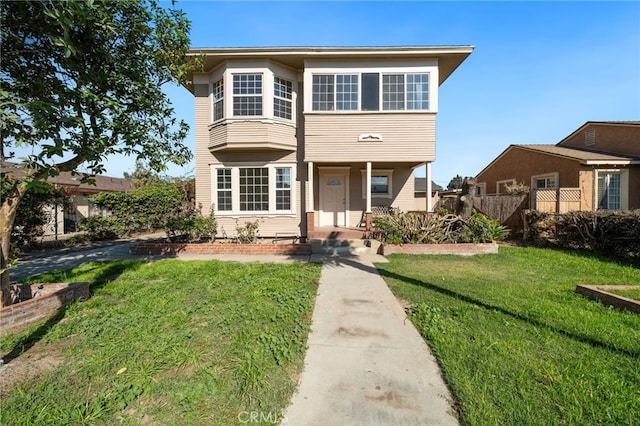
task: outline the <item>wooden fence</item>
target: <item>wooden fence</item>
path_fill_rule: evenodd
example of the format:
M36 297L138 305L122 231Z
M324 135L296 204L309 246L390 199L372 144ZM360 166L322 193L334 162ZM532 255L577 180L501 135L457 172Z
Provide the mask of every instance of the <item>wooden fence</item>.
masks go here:
M541 212L564 213L571 211L581 210L581 190L578 188L560 188L556 189L535 189L533 195L533 209Z

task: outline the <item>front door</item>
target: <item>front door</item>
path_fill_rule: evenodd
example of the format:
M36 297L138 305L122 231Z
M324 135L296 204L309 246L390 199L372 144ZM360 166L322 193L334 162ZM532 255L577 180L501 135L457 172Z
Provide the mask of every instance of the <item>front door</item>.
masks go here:
M347 175L344 173L328 173L322 175L321 182L320 205L320 226L346 226L346 187Z

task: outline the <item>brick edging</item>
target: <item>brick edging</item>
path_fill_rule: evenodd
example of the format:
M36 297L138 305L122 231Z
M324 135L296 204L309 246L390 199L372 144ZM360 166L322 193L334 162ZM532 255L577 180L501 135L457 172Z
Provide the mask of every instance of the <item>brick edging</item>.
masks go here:
M638 289L640 286L610 285L586 285L582 284L576 286L575 292L590 299L598 301L606 305L614 306L619 309L623 309L628 310L637 314L640 314L640 302L623 296L608 292L607 290L617 289L624 290Z
M450 244L406 244L402 245L384 244L380 247L383 255L394 254L422 254L445 255L460 255L467 256L481 254L494 254L498 253L498 243L472 243Z
M0 313L1 334L3 335L24 324L44 318L54 314L60 307L68 305L77 300L82 300L90 298L89 282L77 282L75 283L58 283L36 284L31 285L31 288L53 287L58 289L51 291L47 291L44 295L35 297L25 301L1 308Z
M273 243L261 244L211 243L170 243L156 241L144 242L130 245L130 254L148 255L169 254L240 254L263 255L307 255L311 254L311 245L306 243L286 244L277 244Z

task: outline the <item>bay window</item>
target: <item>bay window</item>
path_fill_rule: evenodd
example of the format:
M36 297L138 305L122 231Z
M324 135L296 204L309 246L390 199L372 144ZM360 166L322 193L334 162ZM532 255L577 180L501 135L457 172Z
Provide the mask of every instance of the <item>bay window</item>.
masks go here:
M233 74L233 116L260 116L263 114L262 103L262 74Z
M213 167L212 176L215 176L216 182L212 189L212 199L215 200L214 209L216 213L222 215L277 214L293 214L294 198L292 177L294 169L293 165L274 164L262 167L247 167L243 166L221 167Z

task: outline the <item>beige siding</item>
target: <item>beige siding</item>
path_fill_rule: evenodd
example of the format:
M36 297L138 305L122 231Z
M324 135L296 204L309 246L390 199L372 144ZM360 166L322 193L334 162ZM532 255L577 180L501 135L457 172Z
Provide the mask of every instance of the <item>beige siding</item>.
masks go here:
M372 206L387 206L398 207L403 211L413 210L415 205L414 196L414 181L413 170L411 167L400 165L385 165L378 162L373 169L393 170L392 181L393 193L391 198L372 198ZM358 166L351 167L349 179L349 215L347 225L353 227L358 226L362 218L363 213L366 208L366 202L362 190L363 180L362 169L365 167L363 163L362 167Z
M195 168L196 182L196 204L202 204L202 209L204 214L209 214L211 207L211 191L210 170L209 163L214 160L208 148L209 140L209 134L208 127L211 117L209 94L209 86L206 84L196 84L194 87L195 101L195 152L196 164Z
M393 176L394 192L398 191L394 201L393 206L398 207L403 211L414 210L415 206L415 180L412 169L396 169ZM402 182L402 186L396 189L396 184L400 185Z
M209 133L209 148L213 150L232 149L259 149L263 148L295 150L297 144L295 127L290 125L274 122L252 121L234 121L214 126Z
M388 161L431 161L435 159L435 113L388 113L378 113L374 114L305 114L305 161ZM379 134L383 137L383 142L357 142L361 134Z

